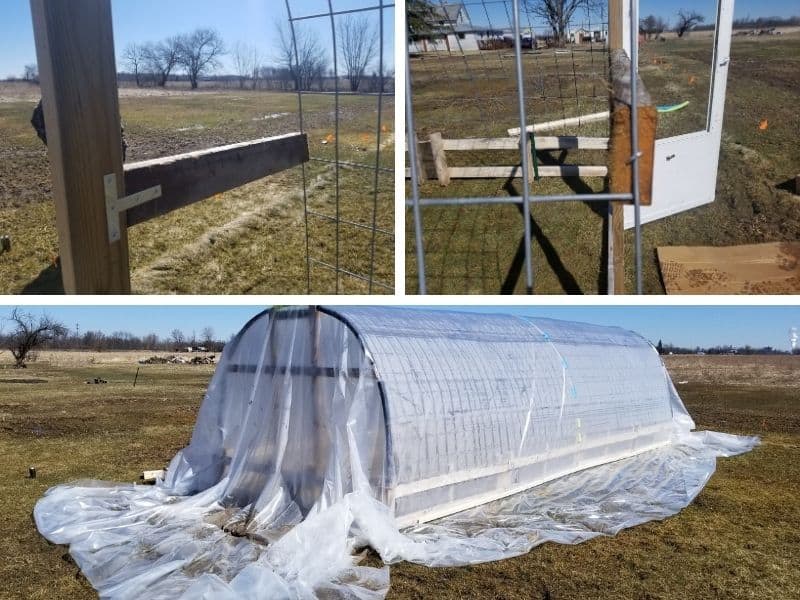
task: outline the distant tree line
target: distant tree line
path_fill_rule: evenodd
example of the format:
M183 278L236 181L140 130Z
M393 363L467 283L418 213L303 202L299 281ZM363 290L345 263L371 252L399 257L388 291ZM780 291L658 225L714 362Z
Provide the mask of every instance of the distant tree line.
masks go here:
M202 348L210 352L221 352L226 343L216 338L213 328L205 327L201 329L199 335L193 330L190 336L177 328L172 330L168 337L161 337L154 333L139 336L123 331L118 331L108 334L101 331L93 331L79 332L77 324L74 331L69 330L64 324L45 314L38 316L15 307L10 314L0 320L0 348L4 348L12 353L17 367L24 368L27 361L32 359L36 350L85 350L98 352L134 350L171 352Z
M760 347L753 347L749 345L740 346L726 345L721 345L709 347L686 347L675 345L669 343L665 344L660 339L655 346L660 355L679 354L734 355L800 355L800 348L796 349L792 351L777 349L770 346Z
M800 16L795 16L791 17L765 17L754 19L749 17L742 19L737 19L733 21L733 29L747 29L756 30L767 29L775 27L793 27L800 26Z
M716 23L706 23L703 15L694 10L682 10L677 13L677 19L674 27L665 19L651 14L640 20L640 32L646 39L657 38L666 31L674 31L681 39L691 31L711 31L715 29ZM800 26L800 15L791 17L765 17L754 19L748 18L733 20L733 30L746 30L763 31L780 27L793 27Z
M336 29L336 57L328 55L318 31L298 25L292 28L282 23L276 23L275 57L264 57L255 46L239 42L228 48L219 33L212 29L198 29L191 33L169 37L159 42L131 43L123 50L122 59L125 70L119 79L133 81L138 86L164 87L171 81L189 81L193 90L197 89L201 80L213 80L217 83L232 84L241 89L328 91L337 85L334 67L339 79L345 79L342 89L354 92L388 92L393 85L393 71L388 68L388 60L381 61L378 29L365 16L349 15L338 19ZM222 56L230 54L233 73L219 74Z

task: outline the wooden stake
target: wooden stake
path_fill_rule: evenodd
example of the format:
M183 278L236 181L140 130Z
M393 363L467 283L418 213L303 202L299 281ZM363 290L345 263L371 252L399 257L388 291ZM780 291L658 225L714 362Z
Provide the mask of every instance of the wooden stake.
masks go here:
M125 195L123 173L122 146L110 0L31 0L31 5L51 168L63 282L66 293L95 294L130 293L130 285L126 229L124 221L120 223L121 239L117 242L109 243L104 190L104 176L115 173L119 198Z
M450 182L450 178L443 141L441 133L431 133L429 137L431 154L437 179L442 186L447 186Z
M625 294L624 230L624 205L620 202L612 202L609 213L610 222L608 247L609 259L608 263L609 269L607 277L609 293L618 294ZM623 6L623 0L609 0L609 50L620 49L624 47L623 33L624 29L623 24L625 13ZM611 110L613 101L610 97Z

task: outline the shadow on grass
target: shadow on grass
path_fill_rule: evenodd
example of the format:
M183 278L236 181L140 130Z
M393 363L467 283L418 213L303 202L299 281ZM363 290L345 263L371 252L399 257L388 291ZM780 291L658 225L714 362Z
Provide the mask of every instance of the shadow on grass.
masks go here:
M63 284L60 259L41 271L38 276L24 287L21 293L27 295L33 294L52 295L59 295L65 293Z
M550 266L558 278L565 293L570 294L579 294L583 293L577 281L563 263L555 248L531 214L530 221L532 238L539 244ZM513 294L521 276L525 260L525 239L524 234L520 241L506 277L501 288L501 295ZM520 193L513 184L513 178L509 178L503 187L511 197L519 197ZM524 208L522 204L516 204L517 207L524 219Z
M531 215L530 219L532 236L541 247L550 266L558 278L564 293L571 294L584 294L576 279L564 264L555 248ZM608 237L610 222L609 203L584 202L589 208L603 219L602 242L598 270L598 290L607 290ZM525 240L523 235L501 288L501 294L513 294L518 283L524 266L525 248ZM537 163L548 166L564 164L568 153L562 150L557 159L548 152L536 152ZM574 194L595 194L594 190L580 178L562 178ZM513 179L508 179L503 187L511 197L518 197L522 194L513 186ZM524 217L523 205L518 204L517 208Z
M799 188L795 178L791 178L781 183L776 185L776 189L786 191L793 194L797 194L800 193L800 188Z

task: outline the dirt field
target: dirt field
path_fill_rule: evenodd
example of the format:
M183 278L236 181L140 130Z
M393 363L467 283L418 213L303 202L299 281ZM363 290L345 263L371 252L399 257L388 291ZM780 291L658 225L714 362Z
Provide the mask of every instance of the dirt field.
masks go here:
M664 245L725 245L796 240L800 234L800 199L791 191L800 160L800 146L796 142L797 105L800 100L800 32L779 36L733 37L716 202L642 227L645 292L664 293L654 249ZM423 214L429 293L524 293L522 213L514 206L425 208ZM498 51L463 56L430 55L412 61L413 96L418 136L424 140L432 132L441 131L445 138L507 136L506 128L518 126L512 54ZM594 293L605 290L604 219L597 206L570 203L535 206L533 212L535 291L539 293ZM551 50L525 53L524 60L528 112L539 122L607 110L605 54L585 47L557 54ZM642 44L640 65L643 79L658 105L690 100L689 108L660 116L659 137L666 137L704 128L710 70L710 42L707 35ZM493 180L454 180L446 189L433 182L422 185L422 197L521 196L521 181ZM536 194L584 193L603 190L601 178L561 180L546 178L532 185ZM447 153L450 166L517 164L517 153ZM604 164L604 153L583 151L566 153L540 153L540 163ZM411 294L418 289L413 220L407 211L406 288ZM607 122L550 134L608 136ZM632 230L626 233L627 290L634 289ZM767 129L760 129L761 120L767 120Z
M129 235L133 293L307 293L306 250L301 171L299 167L253 183L132 228ZM0 255L0 293L58 292L61 282L55 269L58 248L46 150L29 123L39 89L25 84L0 84L0 235L11 235L12 252ZM141 90L122 88L120 101L129 163L299 130L296 94L236 91ZM340 160L374 165L377 115L375 97L342 97L341 102ZM374 176L369 170L346 168L340 170L340 217L372 228ZM333 95L311 95L304 97L304 125L309 134L310 154L315 158L333 160L334 104ZM371 274L372 233L369 229L341 226L340 267L356 274ZM329 163L313 161L307 164L309 209L334 216L335 168ZM335 226L329 221L312 217L309 224L311 257L335 264ZM374 280L394 285L394 236L379 232L375 239ZM376 218L377 229L394 232L394 179L392 173L381 173ZM389 97L384 102L381 165L393 169L393 101ZM311 275L313 293L334 293L337 284L333 272L313 265ZM358 279L340 275L340 292L365 293L369 287ZM389 291L375 286L373 293Z
M722 357L672 356L666 362L688 408L701 428L763 436L763 445L744 456L719 461L718 470L696 501L674 518L629 529L612 538L601 538L576 546L545 545L520 558L465 568L427 568L403 563L392 568L390 598L550 598L800 598L800 575L793 560L800 538L800 401L796 393L800 357ZM131 387L138 360L147 352L132 352L106 356L47 352L25 372L0 365L0 451L5 458L0 468L0 598L90 598L95 597L63 547L52 546L37 534L31 519L32 506L48 487L83 477L132 482L143 469L160 468L188 441L213 366L142 366L136 388ZM97 376L109 381L108 385L86 385L83 381ZM37 467L37 479L27 479L28 466Z

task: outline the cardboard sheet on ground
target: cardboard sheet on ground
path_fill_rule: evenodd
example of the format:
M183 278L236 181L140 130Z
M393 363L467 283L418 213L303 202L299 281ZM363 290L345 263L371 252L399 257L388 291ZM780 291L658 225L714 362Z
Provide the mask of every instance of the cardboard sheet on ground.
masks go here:
M389 564L404 560L431 566L466 565L520 555L545 541L573 544L677 513L694 499L714 472L717 458L749 451L758 439L696 431L655 349L642 337L622 329L512 316L362 307L269 310L252 320L226 347L198 415L191 442L172 459L165 479L153 487L88 481L52 487L33 511L38 530L51 542L69 545L71 555L103 599L382 598L389 588ZM379 568L360 565L359 548L372 547L385 563Z
M794 242L771 243L725 247L662 247L657 250L662 277L667 294L800 294L800 243Z

